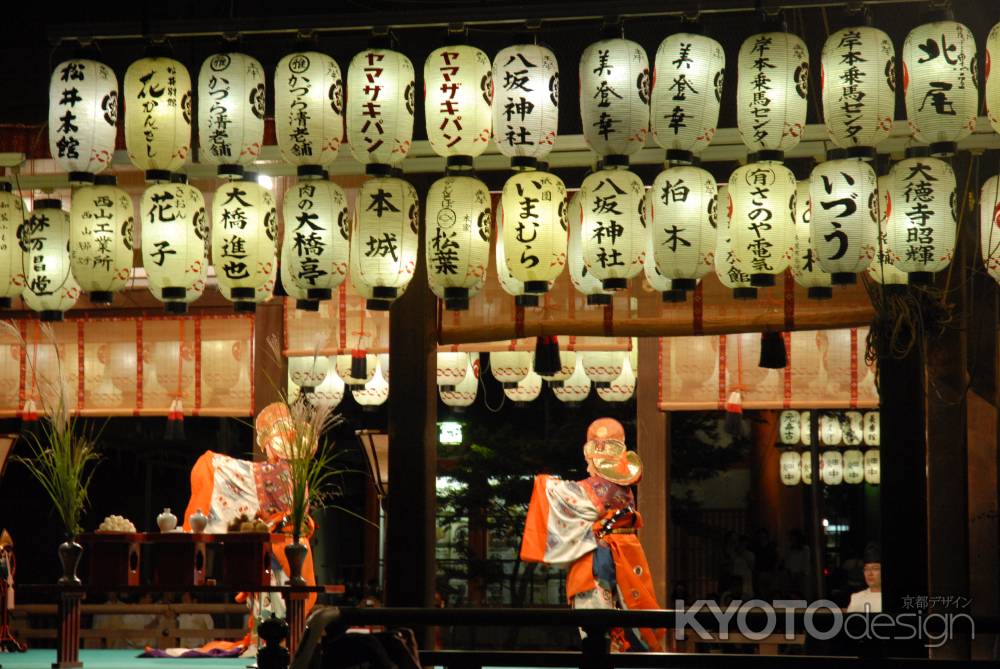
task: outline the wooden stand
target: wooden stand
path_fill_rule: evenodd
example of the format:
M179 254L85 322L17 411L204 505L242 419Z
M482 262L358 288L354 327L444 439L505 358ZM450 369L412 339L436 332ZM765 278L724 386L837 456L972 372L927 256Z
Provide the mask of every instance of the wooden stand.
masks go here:
M78 668L83 666L79 660L80 630L80 610L81 602L84 596L83 592L62 592L59 599L58 610L59 625L57 649L57 661L51 665L53 669L67 669Z
M295 592L286 594L286 619L288 626L287 648L290 654L294 658L304 635L306 624L305 605L310 593Z

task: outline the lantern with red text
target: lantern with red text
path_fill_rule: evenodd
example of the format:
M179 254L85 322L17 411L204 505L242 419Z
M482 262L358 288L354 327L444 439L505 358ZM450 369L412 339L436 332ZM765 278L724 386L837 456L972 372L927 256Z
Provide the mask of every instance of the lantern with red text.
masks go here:
M221 185L214 194L212 210L212 261L220 288L227 290L237 312L253 312L257 302L261 301L257 291L269 283L273 284L277 260L277 217L274 198L270 191L253 180L239 180Z
M650 92L650 78L648 58L642 46L634 41L621 38L599 40L584 49L579 65L580 109L584 137L591 148L604 158L605 165L628 165L628 156L637 152L644 146L650 122L649 96Z
M93 182L93 175L110 166L115 148L119 102L118 82L113 69L102 63L87 59L71 59L61 63L54 69L50 80L48 125L50 154L62 170L68 172L70 183Z
M139 169L145 171L145 179L150 182L170 181L170 172L178 171L186 162L191 146L192 98L190 74L183 64L171 57L145 57L131 64L127 70L124 81L125 122L124 131L126 146L130 160Z
M486 52L465 44L438 48L431 52L424 64L424 103L426 130L430 146L436 154L446 157L449 165L472 166L472 158L482 154L488 145L492 128L492 110L493 88L492 67Z
M131 276L133 256L133 236L134 218L132 201L127 192L117 187L117 178L109 175L97 175L94 186L83 186L73 191L70 213L70 256L73 274L81 289L88 293L91 301L98 304L111 304L114 293L123 289Z
M415 90L414 70L411 61L403 54L389 49L371 48L358 53L350 62L347 81L347 136L354 158L364 165L398 166L407 155L412 145ZM384 168L378 168L378 173L385 173Z

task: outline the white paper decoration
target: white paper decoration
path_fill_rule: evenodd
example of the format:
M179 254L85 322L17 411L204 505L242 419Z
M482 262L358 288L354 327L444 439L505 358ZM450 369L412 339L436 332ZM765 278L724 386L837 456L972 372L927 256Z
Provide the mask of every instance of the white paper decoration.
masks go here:
M864 478L865 482L871 485L880 485L880 453L878 449L870 449L865 451L864 456Z
M348 68L347 89L347 136L354 158L364 165L375 164L398 166L407 155L412 145L415 85L412 62L403 54L389 49L373 48L358 53L352 60Z
M853 449L848 449L843 452L843 481L848 484L855 485L864 482L864 455L861 450Z
M888 251L887 220L890 177L886 175L877 177L879 212L879 238L875 255L868 269L868 275L877 283L885 285L908 285L908 275L894 266Z
M434 182L429 189L426 200L426 226L425 255L429 282L444 288L446 309L467 308L470 291L484 278L489 264L490 241L492 233L491 199L487 186L474 177L449 175Z
M443 403L451 408L460 410L473 404L476 398L479 385L479 381L474 366L470 363L462 380L451 390L446 390L444 386L439 386L439 394Z
M393 301L406 287L412 277L416 264L419 220L419 201L414 187L404 180L393 177L378 177L367 181L359 188L355 208L354 227L351 234L352 251L356 250L357 264L352 267L352 281L357 287L370 290L374 300ZM369 308L382 306L370 301Z
M989 178L984 184L980 193L980 242L982 259L989 274L995 280L1000 281L1000 175L996 175Z
M798 411L790 410L784 410L779 416L779 439L782 444L789 445L796 445L800 442L801 436L801 419Z
M285 191L283 207L284 229L283 248L288 247L289 277L298 288L305 290L307 299L322 300L330 298L333 290L341 284L348 274L350 245L350 214L345 192L339 185L324 179L302 179Z
M534 401L540 395L542 387L542 378L532 369L525 378L520 380L512 387L504 387L503 391L506 397L518 404L525 404Z
M24 256L25 284L21 295L29 309L40 313L41 321L62 321L64 312L74 305L81 292L72 274L69 254L70 228L68 216L61 208L61 202L57 199L44 199L35 201L34 210L24 223L19 233L19 240Z
M429 143L436 154L449 158L451 163L470 164L471 158L481 155L488 145L492 128L492 108L493 90L492 67L488 56L480 49L464 44L438 48L431 52L424 64L424 103L426 130Z
M863 443L863 416L861 412L857 411L847 411L844 415L845 420L842 426L843 430L843 442L845 446L857 446Z
M677 33L661 41L656 53L651 98L651 123L653 135L658 145L667 150L668 159L681 159L700 152L711 143L717 128L725 74L725 51L717 41L704 35L689 33Z
M627 287L627 281L641 272L645 249L645 223L642 209L645 191L641 178L627 170L603 169L587 176L580 187L581 225L581 240L584 262L592 275L601 281L604 289L623 289Z
M568 240L566 190L561 178L549 173L534 171L516 173L505 183L502 193L503 214L501 229L507 266L515 279L523 282L526 293L546 293L550 282L557 278L565 266Z
M811 411L804 411L800 413L801 421L801 438L803 446L810 446L812 437L811 428Z
M560 385L552 387L552 391L556 398L562 402L570 404L578 403L586 400L589 395L591 387L591 381L586 374L583 367L582 355L577 354L576 367L572 375Z
M621 375L626 359L626 353L622 351L586 351L580 357L584 372L597 388L606 388Z
M876 447L880 446L880 413L876 411L865 412L863 419L863 436L865 445Z
M345 391L345 383L336 373L333 368L335 366L330 361L328 372L325 379L319 386L315 387L309 399L314 404L325 407L331 410L335 409L342 401Z
M11 308L12 298L20 295L25 283L23 253L19 239L19 231L24 221L23 200L13 193L12 185L8 182L0 182L0 308Z
M719 190L719 201L716 243L714 263L715 272L722 285L733 290L733 296L740 299L756 298L756 289L751 287L749 274L743 271L737 262L732 246L732 234L730 228L732 202L729 196L727 185L720 185Z
M873 148L889 136L893 123L895 107L895 51L890 37L884 31L868 26L845 27L830 35L824 44L821 55L821 83L824 121L830 138L836 146L848 150L850 156L869 157L873 155Z
M279 60L274 77L275 112L275 128L278 146L284 161L300 168L307 166L328 166L336 160L344 134L344 89L340 67L332 57L315 51L291 53ZM315 173L319 170L307 169L298 171Z
M490 352L490 368L494 378L502 384L504 388L514 388L518 382L527 377L532 370L532 353L525 351L511 351Z
M356 377L352 376L352 364L353 358L352 354L341 354L336 356L335 365L335 372L349 387L352 391L363 388L366 384L374 378L378 363L378 357L374 354L362 354L365 360L365 377Z
M548 48L531 44L519 44L502 49L494 58L493 65L494 98L493 103L493 138L501 154L511 158L514 165L532 165L538 160L543 160L552 149L558 130L559 70L555 55Z
M843 457L840 451L834 450L828 450L821 453L821 476L822 480L825 485L840 485L843 481L844 470L843 463Z
M50 153L60 169L70 173L70 182L91 181L93 175L105 169L112 161L115 145L119 104L117 79L113 70L105 64L90 59L71 59L57 65L50 78L48 123Z
M819 419L819 423L818 427L819 431L820 443L826 446L836 446L840 444L842 439L843 433L841 425L838 417L829 415L821 415Z
M304 391L311 392L325 381L330 371L329 359L325 356L318 355L310 356L292 356L288 358L288 378Z
M597 393L600 398L605 401L615 403L625 402L629 400L633 397L636 386L636 377L632 365L626 356L621 373L608 387L597 386Z
M889 192L887 204L886 242L887 252L896 268L909 274L910 282L930 281L932 273L942 270L950 263L954 251L957 225L957 199L955 174L947 163L939 159L928 157L906 158L894 165L889 176Z
M438 352L436 358L436 382L441 390L453 390L465 378L468 368L471 363L469 354L464 352Z
M218 175L234 176L242 174L242 166L251 163L259 156L264 138L264 120L266 93L264 70L256 59L245 54L229 52L210 55L203 63L199 73L198 86L198 117L200 161L219 166Z
M819 164L813 169L810 180L811 222L811 243L821 269L830 274L833 284L855 283L856 273L866 270L877 253L879 209L876 175L870 164L858 157L839 160L830 160Z
M1000 72L993 70L996 61L996 67L1000 67L1000 23L997 23L990 31L987 37L985 53L985 90L986 112L994 131L1000 133Z
M165 57L146 57L132 63L126 72L124 83L125 120L124 135L130 160L137 168L146 172L146 181L164 181L169 179L169 172L178 171L186 162L191 146L191 78L185 66L177 60Z
M789 266L796 244L795 219L795 205L796 183L793 173L779 162L763 161L738 167L732 174L728 186L730 205L730 235L735 261L744 273L749 274L752 285L761 286L774 285L776 275L780 275Z
M144 191L140 204L140 214L143 266L151 285L156 284L169 309L183 314L188 293L197 290L194 286L205 277L208 263L206 247L209 231L204 199L199 190L185 183L152 184Z
M134 218L132 201L128 193L117 187L115 177L100 175L93 186L84 186L74 190L71 201L70 220L70 256L73 275L82 290L89 293L92 302L108 304L112 302L113 293L123 289L131 276L133 256L133 236Z
M785 32L766 32L753 35L742 43L738 58L737 113L738 126L744 143L753 151L787 151L795 147L801 139L806 123L809 74L809 54L806 45L798 36Z
M269 283L273 284L277 266L277 217L274 198L270 191L253 180L240 180L221 185L215 192L212 207L212 259L220 289L228 289L227 299L232 299L237 310L252 311L258 299L257 291Z
M785 486L794 486L799 484L802 479L801 457L798 451L787 450L781 452L779 459L779 470L781 481Z
M610 38L591 44L582 53L579 66L580 93L579 97L583 134L589 146L601 156L626 156L636 153L644 146L650 122L649 96L650 92L650 78L648 58L642 46L633 41L621 38Z
M673 287L694 290L698 280L714 269L719 200L716 183L711 174L701 168L688 166L674 166L662 171L655 179L648 195L647 232L650 236L654 262L661 275L673 280Z
M974 35L967 27L954 21L938 21L915 27L906 37L902 51L904 96L908 123L916 140L931 144L931 153L954 153L954 143L970 135L975 129L979 100L976 44Z
M578 189L570 199L568 207L568 218L569 232L567 265L571 281L576 290L585 296L588 305L607 305L612 303L612 291L604 289L602 283L588 268L584 259L583 242L581 193Z
M549 383L550 387L559 387L575 372L578 355L575 351L568 351L560 348L559 354L560 360L560 367L554 374L548 375L541 375L541 378Z
M373 410L382 405L387 401L389 394L389 385L382 373L376 372L372 377L361 389L351 388L352 395L356 402L366 410Z
M823 271L814 253L811 238L811 214L810 185L809 181L798 182L796 193L796 247L794 261L791 268L793 277L798 285L805 287L809 298L816 299L832 299L831 277L827 272Z

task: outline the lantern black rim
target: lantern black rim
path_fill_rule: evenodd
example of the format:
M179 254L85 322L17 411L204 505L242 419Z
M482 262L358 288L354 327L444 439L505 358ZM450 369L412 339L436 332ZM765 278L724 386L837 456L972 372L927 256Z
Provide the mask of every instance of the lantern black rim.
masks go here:
M549 291L549 285L547 281L540 281L532 280L524 282L524 289L526 293L539 294L543 294Z
M92 173L81 171L71 171L68 175L68 179L71 184L91 184L95 183L95 175Z
M831 299L833 296L833 291L831 287L820 286L822 287L809 287L807 290L807 297L810 299L820 300Z
M188 313L188 305L184 302L175 301L165 302L165 311L170 314L177 315L182 315Z
M144 178L147 183L166 183L172 181L172 174L167 170L161 170L156 169L152 170L146 170L144 174ZM185 181L186 183L186 176Z
M757 289L752 287L738 287L733 289L733 298L739 300L753 300L757 299Z
M234 164L222 164L217 167L217 176L221 178L238 179L243 177L244 173L244 168L242 165Z
M12 307L12 302L13 302L11 297L0 297L0 309L8 309Z
M444 295L445 299L460 298L467 298L469 295L469 289L462 287L444 287Z
M446 171L467 171L473 169L473 157L468 155L453 155L446 158Z
M837 147L827 149L826 154L826 161L846 159L848 157L848 153L846 149Z
M306 291L307 298L311 300L323 301L331 299L332 295L332 290L328 288L311 288Z
M855 146L847 149L847 156L850 158L856 158L868 161L874 160L877 155L875 148L871 146Z
M390 165L382 163L369 163L365 168L366 175L371 176L376 176L387 177L392 175L392 168Z
M64 312L56 310L44 310L39 313L39 317L42 322L62 322L64 319Z
M677 149L667 149L665 157L667 162L672 163L682 163L691 164L694 158L694 155L692 151Z
M921 286L933 284L933 278L934 274L931 272L910 272L908 275L909 284L914 285L919 285Z
M955 154L958 149L956 142L935 142L929 145L929 151L931 156L942 157L949 157Z
M628 287L628 283L627 279L621 278L610 278L602 280L602 287L606 290L623 290Z
M627 155L619 154L611 154L603 157L602 160L604 167L608 168L613 167L629 167L629 158Z
M295 304L295 308L298 310L310 312L317 312L319 309L319 302L315 300L302 299L300 300L296 300Z
M395 299L398 295L398 291L396 287L380 286L376 286L372 288L372 294L374 298L381 299Z
M469 297L456 297L454 298L447 298L444 300L445 304L445 309L449 311L464 311L469 309Z
M588 306L606 306L612 304L612 296L605 294L594 294L586 296L586 302Z
M855 285L857 282L857 274L846 272L836 272L831 274L831 282L836 285Z
M671 285L672 288L686 291L692 291L696 289L697 285L697 279L685 278L673 278Z
M749 162L760 162L764 161L783 162L784 158L784 151L764 149L752 154L754 156L754 160ZM750 156L748 156L748 161L750 160Z
M308 165L301 165L296 168L296 173L298 178L323 178L325 171L321 165L316 165L310 164Z
M61 200L52 198L36 200L34 206L34 210L53 209L61 209Z
M388 311L391 305L390 301L382 299L366 299L366 309L370 311Z
M113 303L113 292L109 291L93 291L89 293L89 299L92 303L102 305L109 305Z
M234 300L240 300L253 299L256 295L256 290L251 287L233 287L230 292L231 298Z
M161 289L161 295L164 300L182 300L186 298L187 289L183 287L165 287Z
M538 307L539 303L538 295L520 295L515 297L515 305L522 308L531 307Z
M234 302L234 313L256 313L256 303L251 301L241 301L243 300Z
M771 287L775 285L776 281L775 275L771 274L766 274L758 273L750 275L750 282L752 287Z
M539 163L535 157L525 156L513 156L510 161L511 168L515 170L525 170L538 169Z

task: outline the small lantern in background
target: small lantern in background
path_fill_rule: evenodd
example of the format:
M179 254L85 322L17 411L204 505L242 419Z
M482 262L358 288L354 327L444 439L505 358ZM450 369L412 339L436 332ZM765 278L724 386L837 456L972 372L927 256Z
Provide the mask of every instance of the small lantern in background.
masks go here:
M313 355L311 356L289 356L288 361L288 376L304 393L311 393L324 382L331 371L328 357L321 355Z
M558 130L559 76L558 62L552 51L536 44L521 44L503 48L493 60L493 79L495 92L493 103L493 138L501 154L510 158L513 167L534 167L549 154L553 147Z
M801 480L804 485L812 485L812 466L811 453L808 451L804 451L800 453Z
M619 403L628 401L633 397L636 386L636 376L633 370L632 365L627 356L623 365L621 374L607 387L602 387L598 386L596 390L599 397L606 402Z
M865 446L878 447L880 444L880 413L877 411L868 411L863 416L863 438Z
M566 190L561 178L547 172L525 171L513 175L505 184L502 192L503 216L501 223L506 264L514 278L523 282L525 293L543 293L548 291L550 283L560 275L565 265L568 244Z
M72 274L69 254L70 236L70 227L67 214L61 208L61 201L57 199L41 199L34 202L34 210L21 227L18 236L24 258L25 284L22 293L26 306L33 311L39 312L41 321L62 321L64 312L74 305L82 292Z
M237 312L253 312L259 299L258 290L270 282L273 287L277 265L277 217L274 198L270 191L257 183L255 174L247 172L242 180L221 184L214 194L212 210L212 261L220 288L227 290Z
M840 485L843 481L844 474L843 457L840 451L834 450L826 450L821 455L821 479L825 485Z
M821 414L819 421L819 431L820 443L826 446L836 446L840 444L842 440L843 432L838 415L831 415Z
M366 384L374 378L378 363L378 357L374 354L367 354L363 351L356 351L352 353L336 355L335 370L338 375L352 391L364 388Z
M274 75L275 117L275 128L278 147L285 162L297 166L298 176L317 175L336 160L344 135L344 88L340 67L332 57L315 51L290 53L279 61Z
M864 478L865 482L871 485L880 485L880 451L876 448L865 450L864 457Z
M126 71L124 82L125 126L124 130L126 146L131 162L139 169L145 171L146 182L164 182L170 180L170 173L180 170L186 162L191 146L192 99L190 75L184 65L178 61L164 56L150 56L133 62Z
M661 172L654 181L648 195L646 232L651 238L651 246L656 267L662 275L672 280L673 288L694 291L699 279L713 270L718 226L717 218L719 203L717 185L711 174L701 168L690 166L672 166Z
M389 391L389 385L384 376L380 371L376 370L371 379L360 389L352 387L351 392L354 399L365 411L373 411L387 402Z
M797 485L801 482L802 478L801 457L798 451L791 450L785 450L780 453L779 464L780 478L782 483L787 486L793 486Z
M13 188L11 182L0 182L0 308L10 308L14 297L20 296L25 282L24 252L19 241L19 231L24 221L24 205L22 199L13 193Z
M415 189L408 182L396 177L378 177L366 181L358 190L355 208L354 226L351 234L352 262L351 280L356 289L369 292L371 297L366 296L368 309L384 309L404 291L412 278L416 263L419 219L419 202Z
M868 268L877 251L879 210L876 175L869 163L857 158L829 160L819 164L813 169L810 179L811 220L810 225L811 246L823 271L829 273L833 284L852 284L856 282L856 274Z
M502 384L505 389L516 387L517 383L528 376L532 369L532 353L525 351L509 350L511 351L498 351L490 353L490 368L494 378Z
M285 193L283 206L284 222L284 234L282 254L289 264L288 272L292 282L306 293L306 300L329 300L333 290L343 282L349 271L350 233L350 214L345 192L340 186L325 179L301 178L299 182L290 187Z
M81 289L89 294L90 300L97 304L111 304L114 294L125 287L132 274L134 213L131 197L117 185L116 176L98 175L93 186L83 186L73 192L70 211L70 256L73 274Z
M785 445L798 445L801 439L801 419L798 411L790 410L784 410L779 416L779 430L778 428L780 442Z
M605 290L622 290L627 288L628 281L642 270L646 232L643 211L644 186L640 178L631 171L620 169L604 169L585 177L580 189L581 223L581 241L584 263L594 277L600 280Z
M512 387L504 387L503 392L507 398L519 405L527 404L537 399L541 392L542 386L542 378L532 369L525 378L520 380Z
M586 351L580 356L585 374L594 384L598 388L607 388L621 375L627 355L624 351Z
M860 446L863 442L863 415L858 411L848 411L844 414L843 431L843 442L845 446Z
M443 391L453 390L465 378L468 368L471 363L469 354L464 352L437 352L436 377L438 387Z
M811 212L810 185L808 181L798 182L796 194L796 248L794 261L791 268L793 277L797 284L806 288L808 297L812 299L829 299L833 296L831 278L829 274L822 270L816 258L811 239Z
M150 185L143 194L140 205L140 211L143 266L152 287L155 283L168 312L180 314L186 313L189 293L201 293L208 266L206 247L209 232L204 198L198 189L180 180L172 183ZM201 282L201 288L196 287Z
M586 47L581 56L579 67L580 93L579 97L583 134L589 146L602 157L606 166L628 165L628 157L643 148L650 123L649 97L650 93L650 76L648 58L642 46L636 42L622 38L602 39Z
M119 106L118 81L112 68L98 61L82 58L74 58L61 63L54 69L50 80L48 125L50 154L62 171L68 172L70 184L93 182L93 176L111 164L115 147Z
M562 386L565 381L573 374L576 368L577 354L575 351L569 351L560 349L559 353L560 363L560 368L552 374L542 374L541 378L546 381L551 388L556 388Z
M213 54L206 59L200 69L198 83L198 120L200 157L203 162L218 165L218 176L228 178L241 176L245 165L252 163L259 156L264 140L264 122L266 91L264 71L261 65L255 58L242 53L230 52Z
M426 132L430 145L436 154L446 157L449 166L471 167L473 158L482 154L488 145L492 129L492 109L493 89L492 66L486 53L475 47L464 45L440 47L431 52L424 64L424 105Z
M320 385L315 387L309 399L317 405L333 410L340 404L344 396L345 390L345 383L336 373L333 368L334 364L328 361L329 371L324 380Z
M369 48L357 54L349 64L347 82L347 139L354 157L364 165L382 165L373 172L382 175L388 173L384 166L399 166L407 155L412 145L415 98L414 68L410 60L402 53L385 48Z
M796 181L792 172L779 162L766 161L747 164L736 169L730 177L728 192L731 205L729 229L735 264L745 273L749 274L751 286L773 286L776 279L790 264L796 246L795 213Z
M576 367L572 375L559 386L552 387L552 391L558 400L570 405L575 405L586 400L590 393L592 383L585 372L583 366L582 355L578 354L576 361Z
M855 485L864 482L864 455L861 450L853 449L848 449L843 452L843 481L848 484Z
M446 390L443 386L439 386L439 396L444 404L454 410L460 411L474 403L478 392L479 382L474 366L469 363L465 374L461 381L451 390Z

